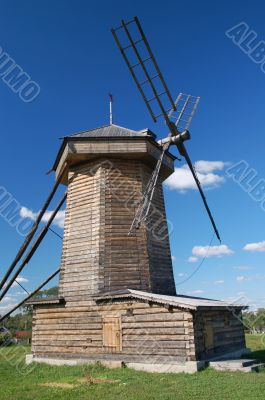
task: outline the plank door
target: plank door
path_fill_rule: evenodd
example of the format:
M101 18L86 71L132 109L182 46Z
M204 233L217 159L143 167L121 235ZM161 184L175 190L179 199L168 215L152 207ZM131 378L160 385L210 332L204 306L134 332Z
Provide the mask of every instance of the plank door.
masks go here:
M208 321L206 319L204 322L204 341L206 352L210 350L214 347L214 333L212 321Z
M122 350L122 338L121 325L121 321L120 317L103 317L103 348L104 348L106 352L110 353L117 352L121 352Z

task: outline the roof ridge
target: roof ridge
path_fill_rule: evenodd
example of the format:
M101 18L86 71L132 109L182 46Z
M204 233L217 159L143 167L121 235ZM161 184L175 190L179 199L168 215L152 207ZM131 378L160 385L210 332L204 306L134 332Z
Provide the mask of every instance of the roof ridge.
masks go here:
M72 134L71 134L63 137L69 137L73 136L87 132L91 132L95 130L101 129L112 125L113 124L106 124L104 125L90 129L82 130L83 131L76 132Z

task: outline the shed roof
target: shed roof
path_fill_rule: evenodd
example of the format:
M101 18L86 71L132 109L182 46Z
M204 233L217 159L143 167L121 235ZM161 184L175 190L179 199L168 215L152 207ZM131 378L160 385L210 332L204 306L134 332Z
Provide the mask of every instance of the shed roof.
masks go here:
M247 307L243 305L236 303L231 303L224 301L202 298L180 295L174 296L170 296L152 293L129 289L121 290L122 291L110 292L105 294L97 298L98 301L102 300L121 299L125 298L138 299L146 301L150 301L156 303L173 306L179 307L185 309L196 310L199 308L206 308L210 307L217 308L222 308L233 309L238 308L242 309Z

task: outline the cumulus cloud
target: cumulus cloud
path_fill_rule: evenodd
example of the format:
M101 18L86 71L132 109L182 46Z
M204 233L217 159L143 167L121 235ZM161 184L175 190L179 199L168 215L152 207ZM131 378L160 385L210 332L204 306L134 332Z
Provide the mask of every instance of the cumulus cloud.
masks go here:
M205 257L207 258L215 256L220 257L233 254L233 251L226 245L218 245L216 246L194 246L192 250L192 252L193 256L198 257Z
M216 280L215 282L214 280L214 285L220 285L224 284L225 281L223 280Z
M211 189L217 187L226 180L225 178L219 174L215 173L218 171L219 172L223 170L228 163L221 161L210 161L200 160L195 163L195 167L197 174L202 186L206 189ZM184 192L190 189L195 189L197 188L196 184L187 164L186 164L181 167L176 167L174 172L165 182L166 186L170 189L174 190L175 189Z
M33 221L35 221L39 213L40 212L33 212L32 210L25 207L21 207L20 212L20 216L23 218L28 218L32 220ZM59 226L57 227L62 228L64 227L65 211L63 210L59 211L58 212L54 219L53 224L54 225ZM42 219L42 222L48 222L49 218L50 218L53 212L54 211L46 211Z
M12 285L11 287L15 287L19 286L18 283L22 284L30 282L29 281L28 279L23 277L24 276L18 276L16 279L16 280Z
M258 252L265 252L265 241L260 241L262 242L250 243L245 245L243 249L243 250L247 251Z
M193 256L191 256L186 260L190 263L194 263L198 261L198 258Z

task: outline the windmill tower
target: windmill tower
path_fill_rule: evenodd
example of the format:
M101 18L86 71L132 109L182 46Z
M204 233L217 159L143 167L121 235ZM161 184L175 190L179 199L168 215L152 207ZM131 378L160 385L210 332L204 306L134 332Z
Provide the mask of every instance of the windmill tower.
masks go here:
M154 197L154 200L148 223L128 235L136 208L142 197L155 165L161 154L160 146L156 143L154 134L148 130L138 132L111 124L103 127L65 137L54 166L58 178L67 164L63 181L68 187L67 203L61 267L60 295L69 301L86 299L99 294L128 288L167 295L175 295L175 288L162 186L162 181L174 171L174 157L168 151L164 156L161 168L161 174Z
M175 157L169 152L170 146L176 146L191 170L217 237L220 237L197 176L184 145L190 136L187 130L199 100L181 93L174 102L137 18L112 31L112 32L153 119L159 118L153 107L154 103L165 120L169 133L162 141L156 142L155 134L149 130L135 131L112 124L88 131L81 132L64 138L54 165L57 181L55 191L60 182L68 187L68 191L60 275L59 296L55 298L33 299L29 302L33 307L32 355L27 357L28 364L33 361L69 365L99 361L108 365L120 366L125 364L133 368L161 372L194 372L203 367L209 358L219 357L229 353L240 355L246 351L244 332L241 316L242 306L221 301L190 297L176 294L172 269L169 241L169 226L166 219L162 183L174 170ZM2 285L25 249L24 245L2 281ZM124 32L129 41L126 45L122 45L117 35L120 30ZM137 62L131 63L126 52L129 48L133 50ZM145 65L149 60L157 73L151 76ZM146 78L140 82L135 70L139 66ZM133 40L130 27L135 27L140 37ZM136 46L142 44L147 55L144 59ZM22 263L20 271L31 256L35 245ZM153 96L149 98L143 88L145 84ZM35 224L26 243L30 240L37 229ZM163 95L169 103L169 109L164 106ZM2 296L12 284L13 278L5 288ZM154 80L163 88L159 91ZM176 120L172 121L175 112ZM47 202L40 215L44 212Z

